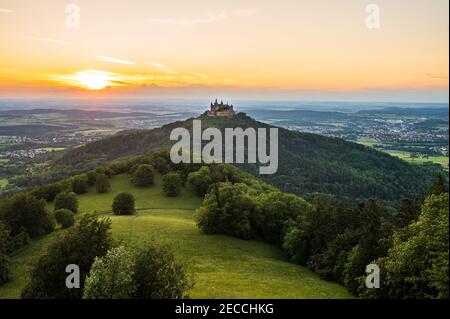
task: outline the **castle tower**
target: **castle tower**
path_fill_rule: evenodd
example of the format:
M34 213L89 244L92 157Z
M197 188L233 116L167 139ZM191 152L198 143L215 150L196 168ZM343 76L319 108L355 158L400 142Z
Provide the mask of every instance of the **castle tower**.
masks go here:
M210 103L210 110L206 112L207 117L208 116L215 117L230 117L235 115L235 111L234 110L233 105L229 105L229 103L224 104L222 99L219 105L218 101L216 97L214 103Z

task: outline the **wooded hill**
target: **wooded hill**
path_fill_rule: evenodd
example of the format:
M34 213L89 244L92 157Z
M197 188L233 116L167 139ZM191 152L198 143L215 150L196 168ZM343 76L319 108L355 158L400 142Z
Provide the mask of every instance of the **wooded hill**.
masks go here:
M403 197L423 196L440 168L433 165L412 165L387 154L362 145L340 139L306 133L302 133L279 128L279 168L275 175L264 175L258 176L285 192L289 192L309 198L318 193L335 195L340 197L361 198L375 197L386 200L397 200ZM55 172L83 171L112 160L125 158L131 155L145 154L157 150L169 149L175 142L168 139L173 128L182 127L187 128L192 133L192 119L175 122L156 129L122 132L110 137L69 151L55 163ZM240 113L235 116L218 118L202 115L196 119L202 119L202 129L213 127L219 128L223 133L225 128L243 127L268 128L273 126L252 119L244 113ZM240 164L240 168L257 176L259 164Z

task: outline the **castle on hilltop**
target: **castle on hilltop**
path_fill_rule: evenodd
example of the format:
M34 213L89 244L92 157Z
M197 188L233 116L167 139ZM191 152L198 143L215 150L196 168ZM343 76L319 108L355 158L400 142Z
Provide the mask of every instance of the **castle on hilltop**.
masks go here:
M216 117L227 117L235 115L235 113L232 103L230 106L228 103L224 104L222 100L219 104L216 98L215 102L210 104L210 110L206 112L207 116Z

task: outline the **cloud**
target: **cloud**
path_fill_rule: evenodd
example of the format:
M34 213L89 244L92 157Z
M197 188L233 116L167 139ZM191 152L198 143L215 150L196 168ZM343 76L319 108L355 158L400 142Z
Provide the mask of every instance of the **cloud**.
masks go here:
M224 11L217 14L210 14L206 16L192 19L152 19L152 21L161 23L166 24L176 25L183 26L190 26L208 24L214 23L214 22L226 20L230 18L230 15L226 12Z
M52 43L68 45L74 45L74 43L66 41L55 39L50 38L46 38L30 36L26 36L23 38L27 39L32 40L45 42Z
M128 65L134 65L135 63L130 61L122 60L117 58L104 56L96 56L96 59L99 61L103 62L112 63Z
M168 74L172 75L177 74L177 72L169 68L169 66L161 63L151 62L147 62L147 64L153 67L166 74Z
M164 64L152 62L148 62L148 64L154 67L161 69L166 69L168 66Z
M204 78L208 78L209 77L205 74L201 73L192 73L193 75L206 79Z
M13 13L16 11L12 10L3 8L0 8L0 13Z

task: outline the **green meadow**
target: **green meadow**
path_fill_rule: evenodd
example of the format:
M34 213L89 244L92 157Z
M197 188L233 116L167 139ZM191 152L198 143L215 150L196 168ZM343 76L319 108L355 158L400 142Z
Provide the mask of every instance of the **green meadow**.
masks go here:
M79 197L81 212L98 214L98 218L110 218L112 222L112 233L115 241L128 245L139 245L151 240L168 245L172 248L178 260L186 264L190 273L194 275L195 285L190 292L191 298L351 298L352 296L345 288L338 284L322 280L315 274L306 268L290 263L277 247L257 241L247 241L221 235L205 235L197 228L194 217L196 208L201 204L201 199L184 187L181 196L170 198L164 195L161 186L161 176L156 177L154 186L146 188L139 188L132 186L127 175L121 175L111 178L112 190L105 194L97 194L93 190ZM21 289L27 284L32 266L45 251L48 245L65 231L58 230L53 233L35 241L12 256L12 281L0 287L0 298L19 298ZM113 216L110 212L112 202L115 195L123 190L135 195L137 212L134 216Z

